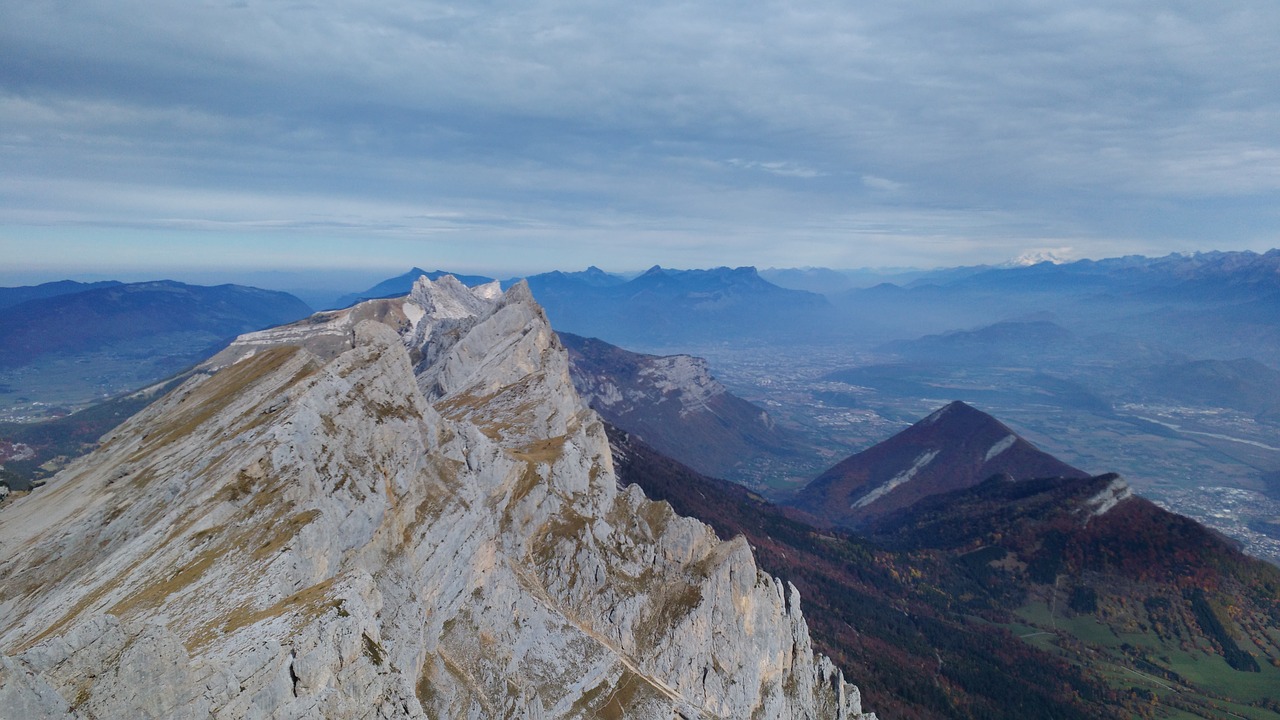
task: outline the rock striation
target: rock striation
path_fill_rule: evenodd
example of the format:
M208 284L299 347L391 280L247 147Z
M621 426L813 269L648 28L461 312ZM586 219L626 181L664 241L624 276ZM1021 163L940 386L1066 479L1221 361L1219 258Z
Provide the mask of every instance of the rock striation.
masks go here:
M41 490L0 508L0 716L32 718L750 718L864 718L858 690L812 649L796 589L759 571L746 540L720 541L708 527L617 483L603 426L572 390L566 353L525 286L468 289L450 278L423 279L407 298L373 301L239 339L181 386L131 419Z

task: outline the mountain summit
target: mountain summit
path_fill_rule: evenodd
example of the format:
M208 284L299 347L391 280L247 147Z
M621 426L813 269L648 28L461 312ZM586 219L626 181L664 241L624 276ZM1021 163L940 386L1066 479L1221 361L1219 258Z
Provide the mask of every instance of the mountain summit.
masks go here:
M798 493L794 505L837 524L856 525L874 517L904 508L930 496L973 486L998 473L1021 479L1048 477L1085 477L1089 475L1041 451L993 417L957 400L942 408L893 437L848 458L821 474Z
M0 510L0 717L330 718L862 718L859 693L828 660L814 655L796 589L761 572L745 539L720 541L708 527L617 483L603 426L572 390L567 354L523 283L499 295L494 285L469 290L451 278L417 279L409 297L372 301L240 338L179 387L116 429L96 452L81 459L42 489Z
M446 277L451 277L468 286L477 286L489 283L494 279L483 276L461 275L439 270L429 272L415 266L409 271L401 275L387 279L361 292L342 296L334 303L337 308L344 308L364 300L402 296L411 291L418 278L423 277L436 281Z

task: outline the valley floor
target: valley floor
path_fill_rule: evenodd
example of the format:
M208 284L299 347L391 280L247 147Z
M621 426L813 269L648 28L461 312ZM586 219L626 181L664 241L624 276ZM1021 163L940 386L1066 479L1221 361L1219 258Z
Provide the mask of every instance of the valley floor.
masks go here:
M708 358L715 376L737 394L764 407L780 422L799 430L823 451L808 465L757 468L755 489L781 498L840 458L864 449L888 437L952 400L964 400L995 416L1047 452L1091 473L1121 473L1139 493L1173 511L1187 515L1239 541L1247 553L1280 565L1280 493L1267 485L1267 475L1280 469L1280 429L1230 409L1131 403L1099 406L1092 400L1072 397L1063 378L1047 377L1028 367L986 368L907 368L885 373L883 356L838 345L783 347L763 344L746 348L717 345L694 348L650 348L647 352L689 352ZM824 379L829 373L852 368L877 368L862 385Z

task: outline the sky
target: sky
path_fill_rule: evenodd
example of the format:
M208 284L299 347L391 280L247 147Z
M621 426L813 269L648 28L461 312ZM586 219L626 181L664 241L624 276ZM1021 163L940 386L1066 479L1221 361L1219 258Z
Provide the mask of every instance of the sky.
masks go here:
M1280 5L1272 0L1121 0L930 2L521 0L499 1L31 0L0 5L0 279L125 274L183 268L402 271L413 265L503 276L592 265L619 272L649 267L931 267L997 263L1035 252L1076 259L1208 250L1266 250L1280 243Z

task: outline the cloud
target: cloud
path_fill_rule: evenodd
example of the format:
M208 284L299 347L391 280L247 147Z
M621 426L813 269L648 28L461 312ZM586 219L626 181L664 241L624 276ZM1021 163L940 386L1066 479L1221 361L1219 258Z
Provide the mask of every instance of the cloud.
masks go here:
M851 254L850 216L896 218L885 232L921 256L997 261L1016 255L1015 242L1161 252L1209 243L1275 243L1280 179L1280 53L1273 42L1280 6L1239 0L1210 4L1091 0L1065 5L1028 0L962 5L743 2L731 5L666 0L637 4L561 0L356 3L340 0L167 3L156 0L82 0L73 13L54 3L8 3L0 13L0 166L0 219L14 238L27 226L157 226L177 222L212 239L240 232L296 233L299 243L318 234L525 233L565 262L634 254L626 244L643 241L697 265L749 262L768 252L749 238L779 237L810 254L789 264L815 264ZM1002 216L985 240L972 235L967 219ZM861 265L876 264L888 245L863 244Z
M885 178L869 175L863 175L861 178L862 184L871 189L886 192L895 192L905 187L903 183L898 182Z
M782 177L805 179L817 178L826 174L816 169L795 163L782 161L752 161L734 158L727 161L731 166L747 170L758 170Z

